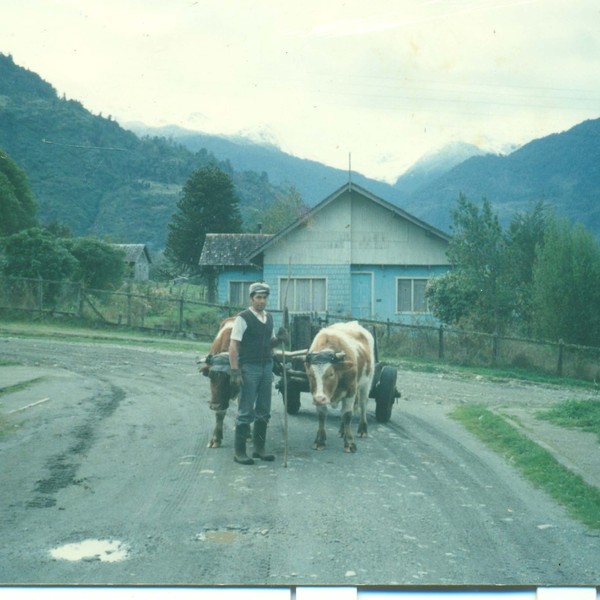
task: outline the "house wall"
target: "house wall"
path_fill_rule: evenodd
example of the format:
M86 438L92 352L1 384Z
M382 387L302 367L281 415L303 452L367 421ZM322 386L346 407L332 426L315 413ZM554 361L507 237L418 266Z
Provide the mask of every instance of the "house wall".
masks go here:
M230 268L232 269L220 273L218 277L217 288L217 302L224 304L228 302L229 296L229 283L232 281L254 282L262 279L262 273L256 269L250 268L246 269L242 268Z
M421 313L397 313L397 278L431 278L447 272L449 264L446 254L447 242L355 191L344 193L315 213L314 217L266 249L264 255L264 278L272 287L271 308L282 308L285 290L279 289L280 281L287 278L291 258L291 277L325 277L327 286L327 311L333 315L352 316L352 273L371 274L371 319L400 321L431 320L431 316Z
M146 258L145 254L141 254L137 260L135 264L134 271L134 279L140 281L147 281L149 278L149 270L150 264Z
M313 217L267 249L264 255L264 264L285 264L290 256L296 265L328 264L332 265L367 264L394 265L449 265L445 253L447 245L445 241L429 234L427 230L393 213L357 192L347 191L315 213Z
M264 252L262 277L272 288L269 306L272 310L280 310L291 303L285 297L285 283L289 271L292 278L326 278L326 311L333 316L366 318L407 322L431 322L431 315L424 313L397 313L397 296L398 278L417 279L429 279L443 274L450 269L446 255L447 241L355 190L346 190L312 214L311 218L268 246ZM232 270L219 275L218 301L226 302L229 281L257 280L261 272ZM353 313L353 286L358 280L360 293L354 288L355 297L365 292L364 284L370 286L366 308L359 302L361 312L371 311L369 315Z
M442 275L449 270L446 265L431 266L387 266L383 267L379 265L361 265L360 268L354 266L353 271L368 272L373 273L373 291L372 318L376 320L384 320L389 319L402 322L411 323L424 321L428 322L432 320L431 314L417 313L398 313L397 308L397 278L416 279L431 279Z

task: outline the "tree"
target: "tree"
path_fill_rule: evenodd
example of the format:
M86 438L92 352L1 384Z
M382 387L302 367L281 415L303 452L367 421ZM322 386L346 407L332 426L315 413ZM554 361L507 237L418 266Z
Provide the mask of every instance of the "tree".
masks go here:
M0 236L8 236L28 228L35 227L38 223L36 215L38 207L36 199L30 189L26 175L6 153L0 150Z
M537 334L548 339L562 339L566 342L584 345L600 345L600 245L594 236L581 225L571 226L566 219L553 218L548 225L543 246L538 248L537 258L533 273L534 284L533 303L534 329Z
M493 214L490 202L484 198L481 210L462 194L458 198L457 207L452 212L454 234L448 246L447 255L453 267L453 273L444 280L429 288L427 294L433 306L438 308L438 319L443 315L452 318L454 323L467 321L476 329L493 332L502 329L511 305L502 282L505 272L502 231L497 215ZM450 298L455 306L439 310ZM438 296L443 292L445 297Z
M461 194L456 208L452 213L454 235L449 244L447 254L453 268L451 272L431 282L427 294L433 314L444 323L458 324L489 332L504 332L510 329L528 331L531 323L531 301L533 286L533 267L537 248L543 244L545 227L545 207L540 202L528 213L515 215L505 233L487 198L483 200L481 209Z
M182 198L177 202L178 212L174 213L168 226L169 230L165 251L165 258L187 273L197 273L199 260L207 233L236 233L241 231L242 220L239 207L239 200L235 192L231 178L216 166L209 165L195 171L184 185Z
M123 251L96 238L73 238L62 240L65 246L78 263L73 276L75 280L83 283L86 287L94 289L116 289L121 286L125 267Z
M536 253L543 248L547 222L547 208L542 202L538 202L529 213L518 213L512 220L505 236L507 257L506 262L508 266L507 280L513 295L514 310L513 315L523 334L530 335L532 331L533 273L536 260Z
M77 260L68 250L62 242L45 229L41 228L30 228L2 239L4 258L2 268L4 275L28 278L40 278L48 280L60 281L70 279L77 267Z
M289 225L308 212L309 208L304 202L300 194L293 185L284 193L278 193L269 208L253 217L251 226L254 230L260 222L263 233L277 233Z

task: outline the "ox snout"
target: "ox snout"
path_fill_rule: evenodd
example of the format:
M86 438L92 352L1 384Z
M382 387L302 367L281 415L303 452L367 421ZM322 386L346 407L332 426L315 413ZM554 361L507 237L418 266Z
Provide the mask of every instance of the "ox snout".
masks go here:
M320 406L328 405L330 404L330 400L327 396L323 395L313 395L313 404Z

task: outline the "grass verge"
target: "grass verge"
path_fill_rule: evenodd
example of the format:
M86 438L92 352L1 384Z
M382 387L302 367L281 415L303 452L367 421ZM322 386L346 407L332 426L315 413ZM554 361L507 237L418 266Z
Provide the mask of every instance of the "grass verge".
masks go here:
M569 400L556 405L550 409L539 412L536 416L542 419L547 420L557 425L564 427L580 429L587 432L595 433L600 443L600 401L594 400Z
M117 330L113 328L88 328L74 324L36 323L14 322L2 322L0 326L0 335L27 338L48 338L71 342L104 343L153 347L167 350L186 351L190 350L202 353L207 351L210 346L209 342L172 337L158 336L143 332L121 328Z
M556 460L550 453L514 428L499 416L480 405L465 405L456 408L452 413L452 417L460 422L493 450L503 456L508 462L519 470L532 484L546 492L566 509L569 514L592 529L600 530L600 490L586 483L582 477L573 473Z
M40 377L24 382L0 388L0 397L8 394L17 392L26 389L35 383L42 381L45 377Z

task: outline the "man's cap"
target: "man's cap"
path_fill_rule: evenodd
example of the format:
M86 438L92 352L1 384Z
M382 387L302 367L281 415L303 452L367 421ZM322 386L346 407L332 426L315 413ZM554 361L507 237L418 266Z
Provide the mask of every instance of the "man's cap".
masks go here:
M270 289L269 285L263 282L257 282L250 285L249 292L249 296L253 296L258 293L269 295L270 293Z

